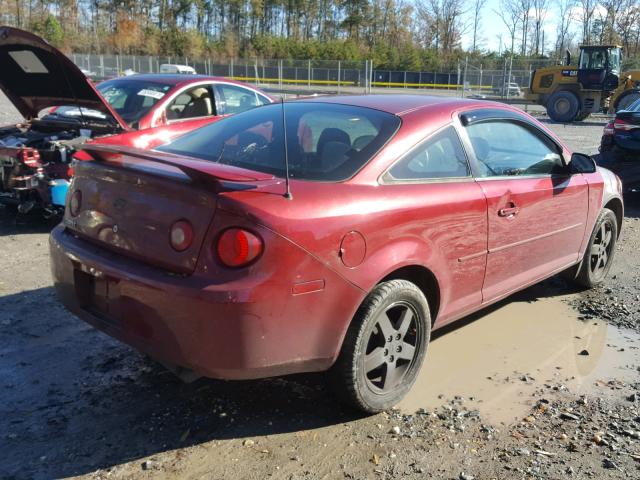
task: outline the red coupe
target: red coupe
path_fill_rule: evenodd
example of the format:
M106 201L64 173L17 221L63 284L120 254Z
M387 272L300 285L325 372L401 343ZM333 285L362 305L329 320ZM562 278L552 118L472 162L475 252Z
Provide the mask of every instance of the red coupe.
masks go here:
M64 220L51 234L52 271L59 298L72 311L92 325L179 370L223 379L247 379L302 372L330 370L332 381L343 398L365 411L374 412L393 406L411 386L426 354L430 332L559 272L588 288L603 281L611 263L623 216L620 179L584 155L573 153L537 120L512 107L483 101L401 95L320 98L259 107L197 129L154 151L99 145L86 146L92 160L78 163Z
M216 77L162 74L129 76L106 81L95 86L65 55L37 36L15 28L0 26L0 88L24 118L24 122L0 127L0 203L17 206L19 211L26 213L35 207L42 208L47 216L59 213L63 208L70 172L68 167L73 154L80 145L97 138L102 142L146 148L151 148L224 116L273 102L273 98L251 86Z

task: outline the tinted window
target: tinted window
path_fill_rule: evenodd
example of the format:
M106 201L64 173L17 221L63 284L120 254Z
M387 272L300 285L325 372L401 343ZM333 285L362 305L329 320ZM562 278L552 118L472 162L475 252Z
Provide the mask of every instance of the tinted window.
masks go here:
M436 134L394 165L389 172L393 178L410 180L415 179L451 178L469 176L469 169L465 153L458 137L453 127L448 127L441 132Z
M231 85L219 84L215 86L218 97L218 108L221 114L233 114L248 110L257 106L263 105L265 103L262 98L259 99L257 94L254 91L237 86Z
M342 105L307 102L294 102L285 104L286 111L287 139L290 177L310 180L339 181L350 177L367 163L395 132L400 124L400 119L394 115L366 108ZM283 177L285 173L283 139L282 104L272 104L229 117L191 132L158 149L272 174Z
M102 95L114 110L132 127L136 127L139 120L148 113L151 108L160 101L171 88L171 85L141 80L121 79L115 79L98 84L97 88Z
M503 121L491 121L469 125L467 129L479 166L480 176L484 177L499 176L515 176L559 173L563 171L562 161L554 144L543 136L518 123Z
M632 111L637 112L635 111L640 111L640 99L638 100L637 100L633 103L627 108L625 109L628 111Z

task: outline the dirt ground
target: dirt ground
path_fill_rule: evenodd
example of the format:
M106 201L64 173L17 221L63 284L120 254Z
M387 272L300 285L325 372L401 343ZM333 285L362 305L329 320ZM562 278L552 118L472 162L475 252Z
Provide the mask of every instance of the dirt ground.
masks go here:
M226 382L202 379L188 386L145 357L98 332L65 311L56 301L49 273L47 238L51 226L34 219L19 222L0 209L0 479L94 478L321 479L409 479L640 478L640 266L640 198L628 198L621 239L607 285L589 292L574 291L555 277L435 334L420 378L406 400L395 409L375 416L363 416L340 406L325 387L322 373L248 382ZM596 120L567 126L550 125L573 149L594 154L604 122ZM0 98L0 122L15 118Z

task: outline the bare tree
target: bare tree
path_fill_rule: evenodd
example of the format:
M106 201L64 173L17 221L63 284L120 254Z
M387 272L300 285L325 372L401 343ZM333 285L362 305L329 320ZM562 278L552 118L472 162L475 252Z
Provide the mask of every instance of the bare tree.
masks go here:
M474 0L473 7L473 36L472 51L476 51L478 44L478 31L481 19L482 10L486 4L486 0Z
M582 8L581 22L582 24L582 42L586 44L591 43L591 29L593 16L596 8L598 4L598 0L580 0L580 4Z
M518 26L520 22L520 15L519 0L500 0L500 9L494 11L502 21L507 29L511 40L511 45L510 50L513 55L515 47L515 37Z
M543 33L543 26L544 22L547 12L548 0L533 0L534 16L534 45L533 50L536 56L540 54L541 44L543 41L544 34ZM542 51L544 51L544 45L542 45Z
M557 5L558 11L557 36L555 50L558 55L562 55L565 49L569 48L568 38L570 29L575 14L574 9L576 5L576 0L559 0Z
M517 4L519 11L521 31L522 38L521 39L521 55L526 55L527 51L527 43L529 30L530 24L529 26L530 13L532 6L534 0L519 0Z

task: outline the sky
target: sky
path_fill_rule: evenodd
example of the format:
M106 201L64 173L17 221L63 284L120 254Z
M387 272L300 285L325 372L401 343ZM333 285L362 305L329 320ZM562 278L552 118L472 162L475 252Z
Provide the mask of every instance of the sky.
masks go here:
M482 12L479 31L480 43L482 50L488 49L496 51L500 50L500 41L499 36L502 35L502 49L506 45L510 47L510 35L501 18L494 12L500 8L500 0L487 0L486 4ZM553 0L549 0L549 5L544 24L545 38L545 51L552 48L555 41L556 31L556 21L558 17L556 2ZM467 2L469 10L466 15L468 26L467 30L462 37L462 45L465 50L472 46L473 32L473 14L472 1ZM518 38L516 34L516 45L519 45Z

